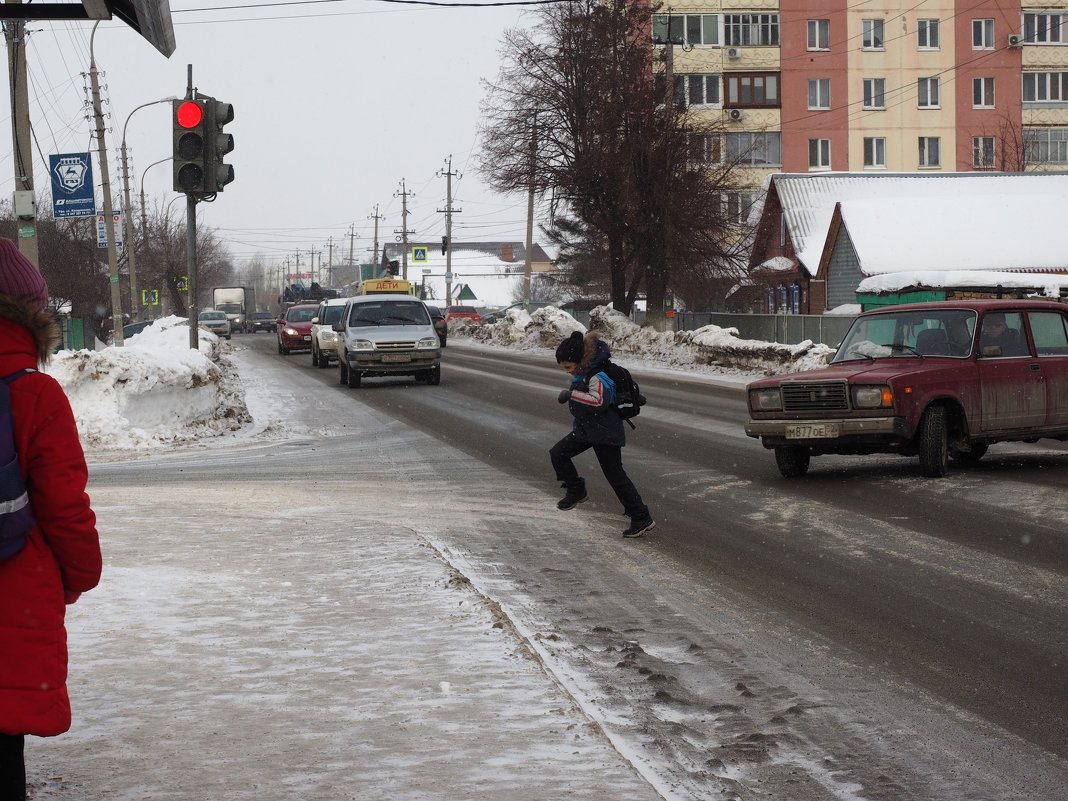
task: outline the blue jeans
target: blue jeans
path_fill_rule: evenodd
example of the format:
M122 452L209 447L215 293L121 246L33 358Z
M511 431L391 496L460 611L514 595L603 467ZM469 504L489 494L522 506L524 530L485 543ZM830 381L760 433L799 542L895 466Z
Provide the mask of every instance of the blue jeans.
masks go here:
M644 504L640 495L623 468L621 457L621 446L594 444L578 438L572 431L550 449L550 456L557 478L568 491L574 490L581 493L585 488L585 480L579 475L572 459L591 448L593 449L604 475L623 507L625 514L633 520L642 521L651 519L648 507Z

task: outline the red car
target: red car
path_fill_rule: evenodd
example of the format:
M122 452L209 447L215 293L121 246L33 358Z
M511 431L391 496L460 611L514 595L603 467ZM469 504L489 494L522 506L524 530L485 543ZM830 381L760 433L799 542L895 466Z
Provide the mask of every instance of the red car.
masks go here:
M479 324L481 323L481 316L475 308L470 306L462 306L454 305L446 308L444 318L446 323L454 319L470 319Z
M311 339L311 333L312 319L317 315L318 303L312 304L299 304L289 307L278 321L276 327L279 353L285 355L294 350L310 350L312 346Z

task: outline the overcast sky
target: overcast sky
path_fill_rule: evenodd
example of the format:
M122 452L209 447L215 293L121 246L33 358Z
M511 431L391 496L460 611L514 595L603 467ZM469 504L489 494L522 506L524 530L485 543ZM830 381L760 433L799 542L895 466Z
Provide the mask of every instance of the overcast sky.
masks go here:
M259 254L279 260L300 251L303 264L310 249L325 250L332 236L335 263L348 256L349 230L355 230L355 259L370 260L376 203L380 215L379 240L396 239L401 225L401 179L409 190L409 238L439 240L445 229L446 163L452 157L454 207L454 242L525 238L526 197L489 193L477 173L477 129L484 79L496 78L502 36L506 29L535 22L523 7L443 8L365 0L302 0L239 5L208 1L171 0L177 48L169 60L120 21L100 23L94 48L111 116L107 135L113 194L122 197L118 151L127 117L138 105L185 92L188 65L192 65L194 87L234 105L236 118L228 127L237 143L229 159L237 176L214 203L198 205L198 221L217 228L239 264ZM91 22L33 22L28 52L30 115L36 137L35 184L43 203L50 203L47 155L97 149L86 114ZM132 192L139 193L143 174L147 197L165 202L174 198L170 164L149 165L172 154L169 102L137 110L127 125ZM0 148L0 184L7 199L15 187L10 145ZM4 93L1 109L10 130L9 97Z

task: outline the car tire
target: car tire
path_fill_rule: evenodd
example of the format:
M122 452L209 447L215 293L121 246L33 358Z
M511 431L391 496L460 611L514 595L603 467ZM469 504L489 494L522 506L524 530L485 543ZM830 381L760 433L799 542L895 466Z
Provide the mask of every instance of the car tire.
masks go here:
M316 349L313 341L313 345L311 351L311 360L313 368L318 366L318 358Z
M435 366L426 372L426 382L428 385L435 386L439 385L441 380L441 373L440 366Z
M338 371L339 377L339 384L346 385L348 380L348 369L347 362L343 355L339 353Z
M941 406L931 406L925 411L920 423L917 435L917 443L922 475L931 478L937 478L945 475L948 468L948 440L946 410Z
M329 356L320 349L318 351L318 359L317 364L320 369L325 369L329 367L330 360Z
M798 478L806 475L810 462L810 453L807 448L798 446L779 446L774 448L777 467L784 478Z
M278 353L282 355L288 355L289 350L283 346L281 339L278 339L277 342L278 349Z
M357 370L349 368L347 371L347 386L350 388L358 388L361 386L362 374Z

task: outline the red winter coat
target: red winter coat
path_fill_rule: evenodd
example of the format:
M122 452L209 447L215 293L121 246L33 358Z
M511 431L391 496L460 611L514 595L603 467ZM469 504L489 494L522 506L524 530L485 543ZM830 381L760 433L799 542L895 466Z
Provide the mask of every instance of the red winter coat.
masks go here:
M71 709L66 687L67 665L66 632L64 625L65 595L88 591L98 583L101 571L101 557L94 515L86 495L87 469L70 403L59 384L49 375L33 373L22 376L9 385L16 448L37 525L31 530L26 546L17 554L0 562L0 734L60 735L71 727ZM0 378L24 368L36 368L54 334L39 316L0 295Z

